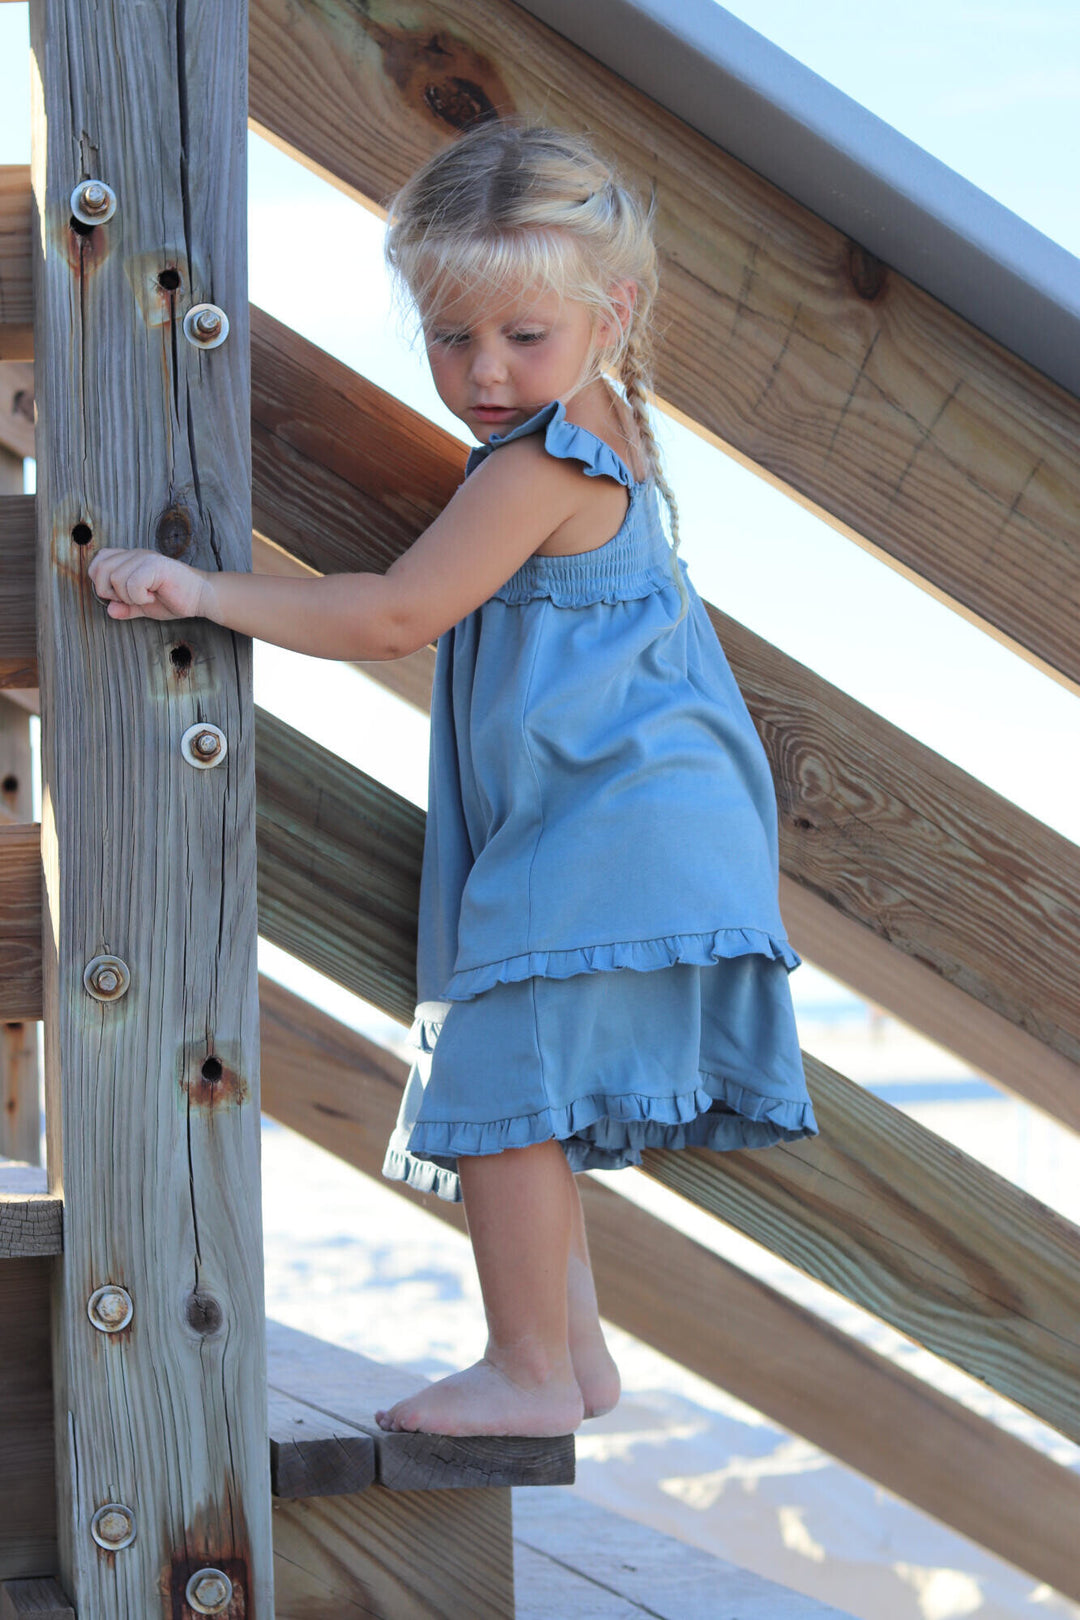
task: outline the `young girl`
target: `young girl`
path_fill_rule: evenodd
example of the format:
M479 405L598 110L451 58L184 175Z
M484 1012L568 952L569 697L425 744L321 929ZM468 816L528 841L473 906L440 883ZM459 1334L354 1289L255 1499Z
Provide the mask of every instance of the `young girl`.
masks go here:
M153 552L104 549L89 572L112 617L204 618L304 653L357 661L403 657L436 640L428 810L420 900L413 1063L384 1174L464 1203L483 1294L489 1339L482 1360L376 1415L383 1428L459 1434L562 1435L617 1403L620 1377L603 1340L574 1171L639 1164L643 1146L745 1149L816 1134L786 976L801 960L787 941L778 907L777 805L767 757L677 545L675 506L661 471L644 401L656 256L642 207L583 139L498 120L474 128L425 164L392 202L386 254L418 309L437 392L477 440L463 482L441 515L387 571L300 581L193 569ZM674 546L662 530L658 488L673 515Z

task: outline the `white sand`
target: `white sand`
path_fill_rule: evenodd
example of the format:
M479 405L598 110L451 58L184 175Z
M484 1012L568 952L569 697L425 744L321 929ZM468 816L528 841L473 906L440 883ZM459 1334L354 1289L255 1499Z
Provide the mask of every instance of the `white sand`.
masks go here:
M626 1335L610 1329L626 1392L617 1411L579 1430L577 1493L867 1620L1017 1620L1035 1615L1080 1618L1080 1608ZM368 1354L436 1377L476 1359L484 1341L481 1304L467 1241L443 1224L270 1121L264 1135L267 1309L272 1316ZM1080 1469L1080 1450L1011 1404L630 1170L606 1178L768 1281L1072 1468ZM1013 1099L975 1098L905 1105L928 1127L953 1140L1073 1219L1080 1217L1080 1140ZM971 1073L889 1019L812 1026L800 1017L803 1045L855 1078L919 1078L929 1096L941 1081Z

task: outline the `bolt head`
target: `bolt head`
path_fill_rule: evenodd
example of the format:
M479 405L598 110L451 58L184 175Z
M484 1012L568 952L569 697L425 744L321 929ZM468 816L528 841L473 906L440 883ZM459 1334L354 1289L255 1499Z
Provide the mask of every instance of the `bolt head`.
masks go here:
M83 207L92 212L100 212L107 204L108 198L105 190L99 182L89 182L83 188L81 195Z
M100 956L92 959L85 967L83 977L84 987L91 996L100 1001L117 1001L126 993L130 983L130 971L122 960L113 956Z
M133 1301L129 1293L118 1285L107 1284L95 1290L88 1301L87 1310L90 1321L99 1331L110 1333L118 1332L133 1319Z
M231 1580L225 1572L212 1568L204 1568L194 1573L188 1581L185 1595L187 1603L196 1613L209 1614L221 1614L231 1602L233 1589Z
M223 731L218 727L208 722L197 723L186 729L181 739L181 753L188 763L200 769L206 769L219 765L225 758L227 751L227 740Z
M110 1503L102 1506L94 1514L90 1525L92 1537L99 1546L111 1551L120 1549L129 1545L134 1541L136 1532L134 1514L124 1504Z
M204 731L197 736L194 743L196 751L204 757L210 757L217 753L220 747L220 741L213 733Z
M198 315L195 324L200 335L210 337L215 335L221 330L221 319L219 314L209 311L204 311Z

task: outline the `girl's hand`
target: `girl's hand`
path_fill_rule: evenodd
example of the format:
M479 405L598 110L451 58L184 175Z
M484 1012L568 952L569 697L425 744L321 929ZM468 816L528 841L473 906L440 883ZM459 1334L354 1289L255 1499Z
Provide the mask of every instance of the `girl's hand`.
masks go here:
M104 548L96 553L89 566L88 573L98 598L108 603L108 615L115 619L149 618L157 620L183 619L201 616L201 608L207 584L206 576L199 570L149 549Z

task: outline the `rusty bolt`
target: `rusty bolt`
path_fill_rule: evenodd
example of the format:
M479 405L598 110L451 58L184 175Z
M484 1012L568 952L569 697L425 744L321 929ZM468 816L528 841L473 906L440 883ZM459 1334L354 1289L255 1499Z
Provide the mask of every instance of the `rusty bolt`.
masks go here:
M233 1587L228 1575L218 1569L207 1567L195 1572L188 1581L185 1593L186 1602L197 1614L221 1614L231 1602Z
M112 217L117 208L117 199L113 190L103 181L93 179L80 182L73 190L70 199L71 213L82 223L94 225L103 223Z
M107 1503L96 1510L91 1521L91 1534L96 1543L106 1550L113 1551L129 1546L135 1539L136 1533L134 1514L130 1508L118 1503Z
M111 1002L118 1000L125 994L130 984L130 973L126 964L119 957L104 955L93 958L84 969L83 982L88 993L98 1001Z
M90 1321L98 1330L107 1333L115 1333L127 1326L133 1315L133 1302L129 1293L120 1285L106 1284L95 1290L88 1300L87 1310Z
M194 346L205 349L215 348L224 342L229 330L229 320L223 309L211 303L200 303L192 306L185 315L183 323L184 334Z
M181 737L181 751L185 759L196 768L206 769L220 764L227 754L227 742L224 732L218 727L204 721L189 727Z

